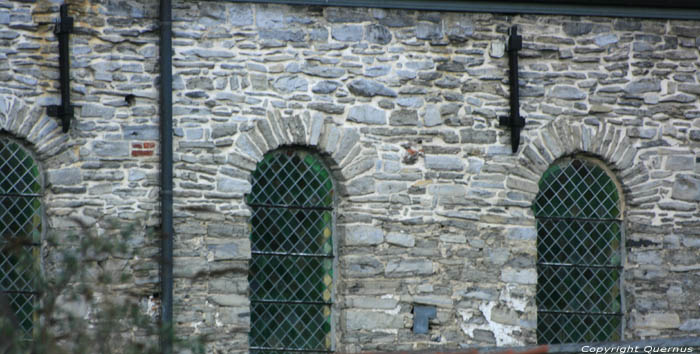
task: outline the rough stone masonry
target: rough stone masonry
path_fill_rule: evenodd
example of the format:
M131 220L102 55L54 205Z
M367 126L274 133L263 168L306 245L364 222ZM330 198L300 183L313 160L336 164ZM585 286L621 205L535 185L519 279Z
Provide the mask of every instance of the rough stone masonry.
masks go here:
M250 319L247 274L250 255L249 209L242 198L250 189L251 174L264 154L281 146L307 146L320 153L331 170L339 192L334 237L337 247L334 317L335 347L339 352L534 344L536 317L535 219L530 208L543 172L555 159L576 154L592 155L613 170L624 196L625 253L624 282L625 339L696 335L700 332L700 86L699 64L700 23L694 21L437 12L175 0L174 4L175 242L175 318L178 337L207 335L210 352L247 352ZM46 179L44 202L50 232L75 229L75 217L107 235L112 222L141 224L133 241L140 254L106 261L109 266L134 275L134 281L115 287L116 292L147 298L158 291L157 241L149 231L159 224L157 2L124 0L68 1L77 30L71 35L72 93L77 116L68 135L46 113L45 106L58 103L57 43L52 31L58 4L45 0L0 2L0 124L5 134L22 140L38 157ZM523 37L520 65L521 113L528 119L517 155L511 153L509 130L498 127L498 116L508 114L506 30L516 24ZM435 305L438 316L430 322L429 334L412 334L413 305Z

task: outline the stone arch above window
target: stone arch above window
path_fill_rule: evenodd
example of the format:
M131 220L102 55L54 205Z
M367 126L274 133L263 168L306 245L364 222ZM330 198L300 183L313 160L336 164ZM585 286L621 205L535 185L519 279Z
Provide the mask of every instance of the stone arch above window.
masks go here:
M537 280L536 303L538 313L537 332L537 343L548 344L610 341L620 340L624 324L622 296L623 234L623 206L621 192L613 176L599 162L583 157L559 159L545 171L539 182L539 190L532 206L537 224Z
M0 137L0 294L6 298L14 315L14 322L24 336L31 337L36 318L35 307L37 296L35 285L35 279L39 267L40 251L43 227L42 192L42 178L39 167L32 154L18 142L6 137Z
M329 171L317 155L299 148L285 148L266 153L253 173L251 191L246 197L246 202L252 211L251 222L251 257L249 271L251 314L249 342L251 352L289 351L331 351L333 347L333 293L335 253L333 235L335 187Z
M626 127L599 122L594 125L585 124L579 121L564 119L558 119L550 123L527 133L527 142L518 154L521 165L533 172L533 176L541 176L557 159L579 153L594 155L604 161L610 169L616 172L621 185L628 186L634 183L637 177L650 174L647 167L635 161L637 154L637 149L629 138ZM534 177L532 181L537 181Z
M22 100L16 97L4 95L0 95L0 131L4 131L19 139L23 139L32 144L33 150L42 161L45 157L57 154L61 149L65 148L65 144L70 138L68 134L63 133L60 125L57 120L48 116L45 107L35 105L29 106Z

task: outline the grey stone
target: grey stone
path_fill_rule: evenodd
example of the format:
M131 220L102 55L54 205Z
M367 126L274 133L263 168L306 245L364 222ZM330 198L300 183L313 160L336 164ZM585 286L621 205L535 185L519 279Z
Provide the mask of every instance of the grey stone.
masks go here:
M418 295L413 298L414 303L437 306L437 307L450 308L453 306L453 301L449 296L431 295Z
M81 117L85 118L92 117L96 117L108 119L113 117L115 112L115 108L111 107L106 107L102 105L90 103L87 103L82 105L81 112Z
M360 123L371 124L386 124L386 116L384 111L374 107L370 105L361 105L357 106L353 106L350 110L347 117L348 120Z
M201 58L230 58L234 56L233 52L225 50L219 50L200 48L196 48L187 50L182 53L185 55L195 55Z
M490 56L496 58L500 58L504 56L505 52L505 43L501 41L493 41L491 42L490 51Z
M247 307L251 304L247 296L236 294L215 294L207 297L208 301L220 306L233 307Z
M136 126L128 125L122 127L123 133L123 139L128 140L159 140L160 134L159 127L155 125L138 125Z
M359 8L337 7L329 7L325 9L326 19L332 23L357 23L371 20L371 17L368 12L367 8Z
M416 38L426 40L437 40L442 39L444 35L443 32L441 23L436 23L426 22L420 21L416 26Z
M630 94L640 94L648 92L661 92L661 84L659 80L655 79L646 78L644 79L637 80L630 83L625 87L625 91Z
M392 112L389 120L391 125L398 126L414 126L418 125L418 116L417 111L413 110L402 109L398 110Z
M537 236L536 229L533 227L516 227L514 228L510 228L506 234L507 239L516 240L528 241L535 240Z
M388 277L401 277L421 275L431 275L434 271L434 266L431 260L425 259L411 259L405 260L399 259L395 259L389 261L386 267L385 274Z
M490 144L495 143L497 139L495 131L489 130L479 130L468 128L460 130L460 139L461 143L482 144Z
M674 155L668 157L665 165L667 170L675 171L692 170L694 169L694 163L695 157L693 156Z
M380 96L393 97L397 97L397 93L393 90L386 87L378 82L365 79L356 79L348 84L349 91L356 95L360 96L369 97Z
M379 228L367 225L361 225L359 226L351 226L346 228L345 244L348 246L361 246L376 245L382 243L384 240L384 236L383 231Z
M411 248L415 246L415 237L409 234L401 233L390 233L386 235L386 242L390 244L399 246L404 247Z
M228 243L222 244L208 245L207 247L214 261L229 260L243 260L251 258L250 240L246 239L239 239Z
M424 117L424 125L427 127L431 127L439 125L443 123L441 115L437 105L430 105L426 106Z
M464 169L464 164L461 158L457 156L428 155L425 155L425 166L430 169L434 170L453 171L460 171Z
M317 83L312 87L312 91L313 93L322 94L328 94L334 92L337 88L341 86L341 83L334 81L325 80Z
M606 34L602 34L595 37L594 40L595 44L602 47L610 45L618 42L618 37L616 34L608 33Z
M378 77L383 76L387 74L391 71L391 67L387 65L379 65L381 66L376 66L370 67L365 70L365 76L370 77Z
M352 255L342 258L346 265L347 266L342 268L345 275L349 277L368 277L378 275L384 271L383 265L374 257L370 255Z
M446 34L449 40L455 42L464 42L468 40L474 33L474 26L470 23L463 23L460 21L450 21L445 24L446 30Z
M370 176L364 176L352 180L346 185L347 192L350 196L359 195L369 194L374 192L375 188L375 179Z
M306 33L302 30L292 30L270 29L265 30L259 30L259 37L262 39L268 39L285 41L296 42L301 42L305 41Z
M344 113L344 106L331 103L327 102L313 102L308 105L308 108L330 114L340 114Z
M506 268L501 270L501 275L500 277L501 281L508 283L525 284L533 285L537 283L537 274L535 269L520 269Z
M320 66L305 66L300 69L304 73L311 76L316 76L324 78L340 78L345 74L345 70L341 68Z
M240 194L249 193L251 186L250 182L243 180L230 178L225 176L217 176L217 191L224 193L233 193Z
M331 31L331 36L335 39L339 41L350 42L356 42L361 40L363 35L363 30L362 26L358 25L344 25L342 26L334 26Z
M377 183L376 190L378 194L393 194L403 192L407 190L408 188L405 182L397 181L383 181Z
M370 331L380 329L396 329L403 328L403 319L401 314L389 314L385 312L379 312L360 310L356 310L347 310L346 315L346 325L348 330L357 331Z
M53 185L76 185L82 182L81 172L79 168L62 168L64 169L53 170L49 170L47 174L48 182Z
M672 190L672 198L678 200L691 201L695 202L700 201L700 179L695 176L691 175L684 174L680 174L676 176L676 178Z
M243 4L237 3L229 8L229 23L233 26L245 26L252 25L254 16L253 15L252 6L249 4Z
M467 71L465 67L464 63L454 61L450 61L445 63L440 64L437 66L437 70L441 71L454 72L465 72Z
M353 128L348 128L350 129L346 129L340 142L337 150L334 156L337 161L342 161L358 143L360 139L360 135L357 129Z
M593 28L593 23L577 22L565 22L562 27L564 32L569 36L578 36L590 33Z
M380 309L391 310L395 310L398 304L398 300L390 298L380 298L364 296L359 297L353 296L346 298L348 302L350 308L369 309Z
M384 26L376 24L371 24L366 26L365 27L365 38L368 42L384 45L390 43L392 39L392 35L390 31Z
M93 142L93 151L97 156L106 157L129 157L129 146L127 142L116 142L98 141Z
M212 129L211 135L212 139L217 139L223 137L230 136L234 135L237 131L237 124L226 123L224 124L213 124Z
M573 86L565 85L558 85L553 87L550 93L550 96L556 98L568 100L579 100L584 99L587 97L586 93L579 89Z
M308 81L302 77L295 75L291 75L287 76L282 76L278 78L274 81L273 86L275 88L279 91L285 93L289 93L297 91L301 91L303 92L308 90Z
M685 321L680 325L679 329L682 331L691 332L696 332L694 333L700 332L700 319L690 319Z

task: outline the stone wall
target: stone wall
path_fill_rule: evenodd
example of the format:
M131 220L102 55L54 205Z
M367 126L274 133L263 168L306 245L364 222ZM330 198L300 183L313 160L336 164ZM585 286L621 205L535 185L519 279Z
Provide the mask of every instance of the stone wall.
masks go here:
M0 129L3 135L18 139L37 156L44 182L43 206L45 211L44 238L58 239L58 249L42 246L42 269L50 275L57 267L63 270L59 255L75 246L65 241L65 236L86 231L108 238L129 227L135 226L129 241L134 250L106 257L95 256L83 266L108 271L114 281L106 294L95 288L95 299L124 297L143 303L145 313L147 304L158 298L159 284L158 264L155 257L160 253L154 227L159 225L158 157L156 152L159 138L157 127L157 4L148 4L84 1L69 1L69 15L75 19L75 30L70 36L71 70L71 98L76 112L69 133L63 133L59 121L46 115L46 106L60 104L58 62L58 41L52 30L59 15L59 1L3 1L0 5ZM82 306L80 311L90 311L90 306ZM129 277L127 282L121 281L123 275Z
M247 269L250 256L248 210L242 196L250 190L250 175L263 154L280 146L309 146L325 156L339 191L335 240L338 245L334 315L337 351L530 344L535 342L536 317L535 220L530 207L543 171L556 159L578 153L594 156L614 170L625 200L625 339L694 335L700 331L700 209L700 118L697 22L586 17L447 13L327 7L280 6L209 1L178 1L174 3L175 239L175 314L178 336L206 335L212 352L246 352L249 316ZM146 226L158 225L157 2L127 1L71 2L78 29L72 40L73 99L79 107L69 136L61 133L41 107L57 102L56 44L49 23L58 13L54 4L13 2L0 9L0 38L9 50L0 60L6 76L0 85L5 126L31 127L4 129L31 142L41 155L48 178L47 214L54 229L67 227L68 216L77 215L103 228L102 219L145 220ZM498 127L498 116L508 114L506 31L514 23L523 37L520 65L521 112L528 120L517 155L511 153L509 130ZM143 294L157 290L157 264L147 258L122 260L137 277L134 287ZM412 307L420 303L438 308L428 335L414 335ZM157 254L156 244L143 239L146 253Z

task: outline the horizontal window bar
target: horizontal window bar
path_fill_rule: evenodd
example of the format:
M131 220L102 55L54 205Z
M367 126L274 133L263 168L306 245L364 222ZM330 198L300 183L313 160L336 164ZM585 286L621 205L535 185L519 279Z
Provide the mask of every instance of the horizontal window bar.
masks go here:
M585 315L590 315L599 316L603 315L614 316L623 316L623 313L615 312L596 312L574 311L568 311L548 310L538 310L537 313L559 314Z
M536 216L536 219L551 220L577 221L598 222L617 222L621 223L622 221L621 219L607 218L600 219L592 218L564 217L554 216Z
M0 197L15 197L34 198L40 197L43 195L39 194L27 194L9 193L0 193Z
M254 251L256 250L250 252L254 255L265 255L284 256L307 257L333 258L335 256L332 254L322 254L300 253L283 252L265 251Z
M333 351L331 350L317 349L298 349L282 347L250 347L249 349L252 351L256 350L273 351L282 351L303 352L314 352L333 353Z
M277 208L295 209L308 210L325 210L332 211L333 209L332 207L318 206L304 206L288 205L266 204L255 203L253 204L247 204L251 207Z
M40 294L36 291L27 291L9 290L0 290L0 293L15 294L28 294L37 295Z
M276 300L256 299L250 299L251 303L255 303L278 304L291 304L320 305L331 305L334 303L330 302L316 301L293 300Z
M591 268L598 268L619 269L623 269L623 266L619 265L620 266L608 265L599 265L577 264L566 263L544 262L539 262L538 261L537 266L541 266L562 267L568 267Z

